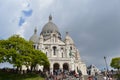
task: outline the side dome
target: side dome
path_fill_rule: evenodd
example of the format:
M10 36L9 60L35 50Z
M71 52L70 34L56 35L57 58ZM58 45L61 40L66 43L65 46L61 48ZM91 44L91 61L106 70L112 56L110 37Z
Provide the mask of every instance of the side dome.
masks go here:
M52 33L57 33L58 34L58 38L61 39L61 35L57 26L55 26L57 25L52 22L52 16L50 14L49 18L49 22L45 24L43 28L41 34L40 32L40 36L42 33L44 40L45 40L49 39Z
M66 32L65 42L68 42L70 44L74 44L74 43L73 39L69 36L68 32Z
M37 29L35 27L34 34L30 37L29 41L31 41L35 44L38 43L39 39L39 38L36 33L37 33Z

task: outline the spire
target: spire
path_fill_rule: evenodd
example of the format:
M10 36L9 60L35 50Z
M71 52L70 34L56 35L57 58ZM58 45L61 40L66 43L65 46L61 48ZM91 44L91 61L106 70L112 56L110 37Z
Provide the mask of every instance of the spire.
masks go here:
M35 35L37 32L37 27L35 27L34 32Z
M67 35L70 33L66 32L66 36Z
M52 21L52 17L50 13L49 17L49 21Z
M66 32L66 37L70 36L69 35L69 32Z

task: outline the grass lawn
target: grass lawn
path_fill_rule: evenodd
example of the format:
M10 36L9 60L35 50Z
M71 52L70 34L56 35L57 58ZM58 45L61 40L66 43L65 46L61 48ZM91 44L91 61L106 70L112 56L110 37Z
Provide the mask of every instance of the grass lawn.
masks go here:
M1 72L0 70L0 80L43 80L45 79L39 76L39 75L34 73L24 74L19 74L11 73Z

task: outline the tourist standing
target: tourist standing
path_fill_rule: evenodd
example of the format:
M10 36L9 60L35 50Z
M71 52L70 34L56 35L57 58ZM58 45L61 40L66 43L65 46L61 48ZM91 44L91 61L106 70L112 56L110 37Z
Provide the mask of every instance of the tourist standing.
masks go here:
M92 76L89 76L87 80L93 80Z
M104 75L103 80L107 80L107 77L105 76Z

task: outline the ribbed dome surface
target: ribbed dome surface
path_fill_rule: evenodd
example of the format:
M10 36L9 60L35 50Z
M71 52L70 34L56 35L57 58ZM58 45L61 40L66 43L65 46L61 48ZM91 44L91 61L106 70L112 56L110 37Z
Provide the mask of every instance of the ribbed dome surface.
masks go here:
M67 31L66 34L65 40L69 42L70 44L74 44L74 41L73 40L69 35Z
M30 39L30 41L32 41L34 43L38 43L39 38L38 37L36 34L33 34Z
M42 30L42 33L51 32L59 32L57 27L54 23L49 21L47 24L45 24Z
M38 43L39 37L37 35L37 29L35 27L34 33L30 38L29 40L33 42L34 43Z
M46 40L50 38L52 33L53 33L57 34L59 39L61 39L61 35L59 31L57 26L52 22L52 16L50 14L48 23L45 24L43 28L41 33L39 34L42 34L45 41Z

